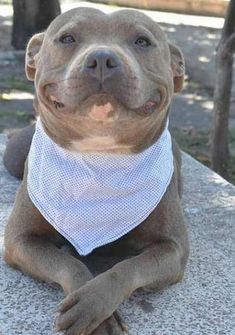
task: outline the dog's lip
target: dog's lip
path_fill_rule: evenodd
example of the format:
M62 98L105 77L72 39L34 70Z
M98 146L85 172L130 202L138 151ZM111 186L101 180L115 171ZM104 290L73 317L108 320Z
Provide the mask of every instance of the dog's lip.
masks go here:
M80 105L86 106L93 105L99 106L104 105L108 103L110 103L113 105L117 105L117 100L114 96L104 92L100 92L102 93L96 93L88 96L83 99L79 104ZM59 98L52 94L49 94L48 97L49 100L54 104L56 108L59 107L59 108L64 107L65 107L65 105Z
M164 99L162 94L158 89L157 93L154 94L154 98L151 98L145 102L142 106L139 107L134 109L136 112L142 115L146 115L146 116L150 115L157 110L160 110L161 107Z
M88 104L92 102L97 106L107 104L105 103L110 103L114 106L121 105L125 107L125 109L134 111L141 114L147 115L151 114L157 109L161 106L163 101L162 94L159 90L156 95L156 92L153 99L149 99L142 105L138 107L134 108L131 107L126 105L115 96L108 93L104 92L96 93L87 97L83 100L83 104Z
M105 105L108 103L110 104L116 109L118 105L122 105L127 109L132 110L136 112L141 115L146 116L151 115L154 111L159 110L160 110L162 105L164 104L164 94L159 89L157 92L157 95L155 91L154 98L149 99L142 105L140 107L132 108L130 106L126 106L113 95L110 94L102 91L98 93L95 93L86 97L82 102L83 107L94 106L100 106ZM61 109L65 107L65 105L59 98L52 94L49 94L48 98L54 105L56 109Z
M140 113L145 115L149 115L153 113L157 108L158 107L158 103L157 102L152 100L148 100L145 104L138 108L134 109L137 113Z
M117 104L117 100L114 95L109 94L101 91L102 92L96 93L95 93L86 97L82 102L84 104L93 104L98 105L96 106L102 105L106 103Z

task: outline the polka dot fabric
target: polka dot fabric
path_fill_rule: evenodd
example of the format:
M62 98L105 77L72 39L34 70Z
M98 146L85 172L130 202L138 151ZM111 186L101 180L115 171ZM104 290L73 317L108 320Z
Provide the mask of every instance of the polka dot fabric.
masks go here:
M86 255L96 248L114 241L118 239L136 227L147 218L160 201L170 182L173 172L173 159L171 137L167 127L157 142L146 150L138 154L124 155L92 153L88 154L71 152L62 148L53 142L46 134L39 119L38 119L35 132L30 150L28 164L28 192L31 200L48 222L74 246L80 255Z

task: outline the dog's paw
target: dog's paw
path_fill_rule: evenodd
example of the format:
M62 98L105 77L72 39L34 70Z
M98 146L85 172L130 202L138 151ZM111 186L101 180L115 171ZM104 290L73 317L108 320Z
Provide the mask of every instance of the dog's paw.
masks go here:
M87 290L86 294L84 288L73 292L66 297L59 306L59 314L56 319L55 325L57 330L64 330L66 335L86 335L90 334L105 320L111 316L112 311L108 315L108 310L105 305L100 296L91 294Z
M113 315L106 320L104 321L92 332L91 333L89 329L83 330L85 331L79 332L81 331L77 328L76 323L72 326L68 328L65 332L60 332L60 334L69 335L89 335L87 334L96 335L123 335L127 334L127 326L123 321L118 312L116 310ZM56 331L59 331L58 326L56 326Z
M114 299L114 296L110 296L104 288L104 281L92 280L84 286L68 295L60 304L58 310L59 314L55 323L55 327L57 331L64 330L66 335L88 335L95 331L103 322L102 333L96 335L120 334L122 330L121 322L117 315L113 318L112 314L120 303Z

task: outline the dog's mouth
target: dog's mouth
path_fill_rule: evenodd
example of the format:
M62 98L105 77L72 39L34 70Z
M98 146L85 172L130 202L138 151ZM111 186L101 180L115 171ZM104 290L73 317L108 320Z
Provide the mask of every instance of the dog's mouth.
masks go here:
M84 115L84 113L90 118L97 121L108 121L108 122L116 120L119 118L122 109L128 110L133 112L144 117L151 115L156 111L160 110L161 106L163 105L164 101L162 94L158 91L153 98L151 98L139 107L135 108L131 108L125 105L113 96L105 93L94 94L84 99L82 103L78 107L74 107L68 106L54 95L49 95L48 98L49 102L54 105L54 109L62 112L71 111L76 112L77 110Z

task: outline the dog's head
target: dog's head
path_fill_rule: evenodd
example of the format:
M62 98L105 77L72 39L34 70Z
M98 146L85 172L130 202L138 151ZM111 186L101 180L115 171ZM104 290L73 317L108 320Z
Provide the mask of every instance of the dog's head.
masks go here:
M184 60L180 50L168 42L165 35L157 24L145 15L137 11L131 10L123 10L108 15L94 9L80 8L71 10L57 17L51 24L45 33L38 34L32 37L28 45L26 55L26 72L28 79L35 81L38 110L44 127L48 135L58 144L71 150L88 151L119 152L138 152L152 144L159 136L165 125L169 106L173 93L182 89L184 74Z

